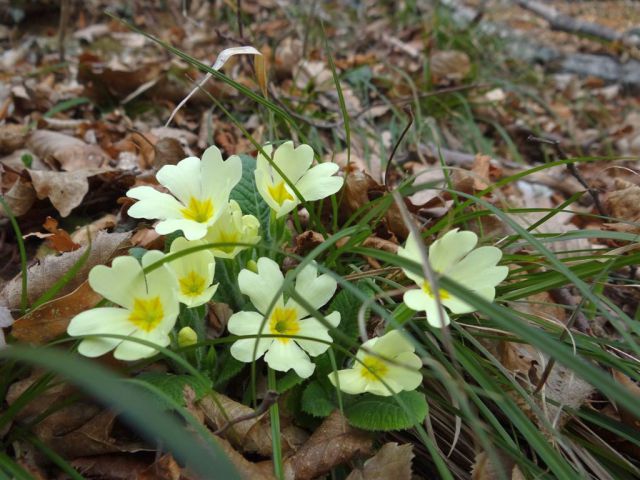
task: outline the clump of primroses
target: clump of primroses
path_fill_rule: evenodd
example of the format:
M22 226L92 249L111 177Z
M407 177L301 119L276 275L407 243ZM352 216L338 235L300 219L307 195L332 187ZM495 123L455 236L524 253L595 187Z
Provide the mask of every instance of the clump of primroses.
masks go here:
M210 146L200 158L188 157L176 164L162 167L155 176L163 191L149 185L132 188L126 195L137 201L129 209L129 216L156 221L154 229L160 234L172 236L167 253L149 250L139 259L129 256L117 257L110 266L95 266L89 276L90 287L105 298L104 305L84 312L73 318L68 327L68 335L82 337L77 350L85 356L96 357L113 350L114 358L131 361L150 357L173 344L180 348L189 348L202 340L190 325L176 326L181 310L203 307L211 299L221 285L230 281L245 301L241 309L232 314L227 325L228 332L234 336L229 352L237 361L249 363L264 360L271 370L283 372L292 370L301 378L309 378L316 369L313 359L327 351L334 341L331 331L340 328L341 316L337 310L320 313L334 296L338 285L335 276L314 262L302 262L288 282L275 255L259 256L257 247L266 234L278 249L286 239L273 233L285 230L286 216L338 192L345 183L336 164L329 162L314 164L314 151L305 144L296 147L289 141L278 146L264 145L257 156L254 174L256 192L271 211L269 232L262 232L259 218L243 212L239 203L229 197L242 178L243 159L234 155L225 160L217 147ZM329 375L330 382L347 394L368 393L385 396L416 389L422 382L422 361L416 353L410 336L399 330L390 330L387 334L364 341L356 352L350 365ZM507 277L507 267L497 265L503 253L493 246L476 247L479 238L473 232L454 229L428 246L428 267L438 278L447 277L488 301L494 301L496 286ZM410 309L425 312L428 325L444 328L451 321L448 313L461 314L475 311L472 306L444 289L432 286L426 275L416 273L417 269L404 269L405 275L418 286L404 292L404 302ZM397 255L423 265L421 239L411 234ZM216 283L216 268L223 268L227 274L224 282Z

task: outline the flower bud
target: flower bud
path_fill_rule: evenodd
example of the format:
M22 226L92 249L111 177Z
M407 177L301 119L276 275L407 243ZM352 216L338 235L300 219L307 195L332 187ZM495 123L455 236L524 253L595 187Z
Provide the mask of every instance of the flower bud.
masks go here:
M183 327L178 333L178 345L182 348L191 346L197 343L198 341L197 333L190 327Z

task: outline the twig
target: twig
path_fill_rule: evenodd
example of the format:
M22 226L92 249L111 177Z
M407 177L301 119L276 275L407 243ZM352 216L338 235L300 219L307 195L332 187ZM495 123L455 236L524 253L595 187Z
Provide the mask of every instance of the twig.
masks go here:
M243 29L242 16L242 4L241 0L237 0L236 5L237 10L236 13L238 29L238 32L241 39L244 39Z
M58 38L59 61L62 63L65 62L65 42L66 32L70 15L70 0L61 0L60 15Z
M230 420L217 430L213 432L216 435L221 435L229 428L238 423L258 417L262 415L268 411L270 407L276 403L279 397L278 393L271 390L267 390L262 401L254 411L254 412L234 418Z
M521 7L532 12L541 17L548 22L552 30L562 31L575 34L579 34L599 38L611 42L622 40L623 36L622 34L605 26L582 20L573 18L557 10L551 6L534 0L516 0L516 3Z
M590 187L589 185L579 172L573 162L571 162L566 164L567 170L589 193L593 200L597 210L598 210L599 214L606 217L606 212L601 203L599 197L597 190ZM559 141L542 137L536 137L530 134L527 139L528 141L547 144L552 146L555 150L557 157L562 160L569 160L569 156L564 151L561 147Z
M388 182L389 174L392 161L399 146L408 132L413 123L414 119L412 112L410 108L408 108L405 113L409 116L409 120L394 146L392 151L390 155L385 169L384 184L385 188L389 189Z
M557 302L570 306L574 306L574 309L563 330L558 340L563 341L567 336L571 328L575 325L580 332L588 332L589 326L586 318L582 312L582 308L585 302L584 297L580 303L576 305L568 291L563 288L549 290L551 295ZM539 380L533 393L536 394L541 391L549 377L555 365L555 359L551 358L547 364Z

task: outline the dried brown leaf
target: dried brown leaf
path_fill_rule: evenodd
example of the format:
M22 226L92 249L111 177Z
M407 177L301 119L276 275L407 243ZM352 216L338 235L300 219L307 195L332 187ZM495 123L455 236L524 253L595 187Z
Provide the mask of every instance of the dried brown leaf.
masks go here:
M80 205L89 188L88 178L111 171L111 168L102 168L98 169L82 169L70 172L66 172L35 170L28 169L36 194L39 199L43 199L48 198L52 204L58 211L62 217L68 216L73 209Z
M56 256L48 256L40 263L31 266L28 270L28 302L33 302L44 293L74 265L89 246L84 246L77 250ZM91 251L86 261L71 281L60 291L60 295L65 295L76 289L86 278L91 268L96 265L107 263L125 244L130 236L129 232L109 233L100 231L94 238L91 247ZM4 305L11 310L17 309L20 305L22 288L20 274L7 283L0 293L0 305Z
M74 459L70 464L84 477L91 478L117 480L130 480L135 479L137 475L144 471L148 466L148 460L138 456L123 454L113 454L109 455L105 455Z
M4 194L4 198L14 216L21 216L28 212L36 200L36 194L32 185L21 177L16 180L8 191ZM7 216L3 206L0 204L0 216Z
M626 375L616 370L613 370L613 375L614 379L640 400L640 385L636 382ZM631 426L640 432L640 415L637 410L635 411L629 411L624 409L620 409L620 419L626 424Z
M76 315L95 306L103 298L93 291L86 280L75 291L46 303L16 320L11 331L12 335L18 340L22 342L42 345L64 334L71 319Z
M293 468L297 480L313 479L327 473L333 468L349 461L358 455L366 455L370 453L373 441L370 435L349 425L347 421L337 409L326 418L305 444L291 457L285 462Z
M447 83L458 82L469 74L471 67L471 63L467 54L461 51L450 50L448 51L437 51L432 54L430 58L430 71L433 82L438 85Z
M28 132L28 127L17 124L7 124L3 125L0 125L0 154L8 154L24 147Z
M412 476L412 459L414 458L413 447L411 444L407 444L399 445L394 442L389 442L382 446L380 450L371 458L367 460L362 468L354 469L349 475L346 480L385 480L391 478L395 480L411 480Z
M57 425L56 432L61 432L52 436L48 441L52 448L65 458L74 458L86 456L100 455L112 453L148 451L153 450L138 441L129 439L122 435L123 429L116 429L116 425L118 414L110 410L103 410L88 420L78 428L72 429L70 425Z
M222 435L235 446L245 452L255 452L265 456L271 455L272 451L271 429L268 414L264 413L256 417L236 423L230 427ZM211 396L206 396L200 401L200 405L204 412L207 425L214 430L220 429L230 420L248 415L254 414L254 410L221 394L215 394L215 398ZM307 439L308 435L301 429L293 425L283 418L281 425L282 449L284 454L298 449Z
M61 170L74 171L78 169L92 169L99 168L107 164L110 158L100 147L88 144L81 140L74 137L57 132L46 130L37 130L31 134L27 142L28 147L37 155L54 167L60 166Z

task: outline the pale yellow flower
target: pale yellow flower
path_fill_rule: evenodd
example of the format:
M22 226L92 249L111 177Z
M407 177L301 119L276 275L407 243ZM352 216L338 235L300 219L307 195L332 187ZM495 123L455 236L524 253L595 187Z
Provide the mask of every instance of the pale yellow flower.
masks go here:
M166 194L148 186L136 187L128 191L127 196L139 200L127 210L130 217L162 220L154 227L158 233L163 235L182 230L187 240L196 240L205 236L207 229L217 221L227 208L230 192L240 180L242 172L241 159L237 156L231 156L224 162L218 148L212 145L203 153L202 160L196 157L189 157L180 161L177 165L166 165L159 170L156 176L158 182L169 190L172 195Z
M325 198L339 191L344 182L343 178L334 175L339 169L337 164L330 162L325 162L312 167L313 157L313 149L305 143L294 149L293 142L289 141L279 146L273 154L273 163L277 165L306 201L313 201ZM264 200L275 213L277 218L281 217L294 209L301 201L296 195L294 191L271 165L265 155L258 153L255 175L257 189ZM272 145L266 145L262 148L266 154L271 156L273 151Z
M325 352L329 347L332 340L325 325L313 317L300 305L292 299L285 301L281 293L276 297L284 281L283 275L277 263L270 259L263 257L257 261L258 273L244 269L240 273L238 281L241 292L249 297L257 312L242 311L234 314L229 320L228 329L230 333L238 335L297 335L307 338L302 339L287 337L251 338L237 340L231 347L231 355L241 362L251 362L265 354L265 361L273 370L286 371L293 369L301 378L308 378L313 372L316 366L310 360L309 356L315 357ZM335 280L329 275L325 274L318 276L315 265L309 265L300 271L296 278L295 291L316 310L328 302L335 292L337 285ZM340 321L340 312L334 311L324 318L331 326L336 327ZM268 312L270 306L275 297L275 304L272 310ZM270 316L264 321L267 312Z
M228 207L217 222L211 227L207 231L204 241L207 243L235 243L256 244L260 239L259 230L260 224L257 218L252 215L243 215L239 205L236 201L230 200ZM210 250L215 257L224 258L233 258L241 251L247 248L245 245L231 245L217 247Z
M370 393L382 396L389 396L404 390L409 391L414 390L422 383L422 375L420 371L423 363L414 352L414 346L398 331L394 330L381 337L371 339L364 343L357 353L355 362L352 368L340 370L329 374L329 379L334 386L339 386L341 391L350 394Z
M492 246L484 246L474 249L479 239L474 232L455 229L448 232L429 246L428 253L429 264L436 275L445 276L490 302L495 299L495 287L508 276L508 266L496 266L502 256L502 250ZM421 288L407 291L404 295L404 301L411 309L426 312L427 320L431 325L437 327L441 326L437 303L429 281L422 275L418 275L409 270L403 269L406 275ZM444 289L439 289L441 303L452 312L458 314L474 312L475 308ZM422 260L416 238L410 235L404 248L398 248L398 255L421 264ZM445 325L450 323L449 315L443 309L442 313Z
M142 268L164 258L163 252L149 251L142 258L142 265L133 257L125 256L114 259L111 267L100 265L93 268L89 275L89 284L93 290L120 307L107 307L91 309L76 315L71 321L66 330L70 336L100 335L110 335L115 334L148 341L161 347L166 347L170 342L169 334L173 328L179 312L176 280L165 264L145 275ZM106 337L91 337L81 340L78 350L81 354L90 357L100 356L114 349L114 358L131 361L152 356L157 352L155 348L131 341Z
M215 273L215 259L212 253L207 250L199 250L197 251L180 257L171 261L167 264L169 268L174 274L178 282L178 297L180 301L190 308L202 305L211 299L218 287L218 284L212 285ZM172 243L170 249L170 253L176 253L202 244L201 240L191 242L182 237L178 237Z

